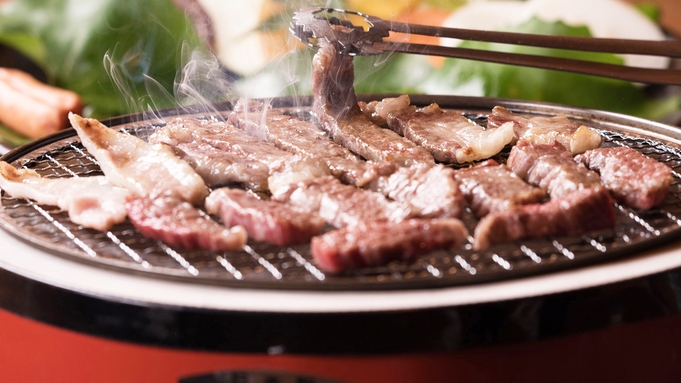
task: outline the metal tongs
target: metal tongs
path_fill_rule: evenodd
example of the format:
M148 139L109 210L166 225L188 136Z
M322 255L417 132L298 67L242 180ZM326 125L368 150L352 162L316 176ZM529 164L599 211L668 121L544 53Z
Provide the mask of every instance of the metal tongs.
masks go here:
M295 13L290 28L291 33L309 47L317 47L319 38L339 44L348 55L376 55L384 53L397 52L467 59L572 72L631 81L640 83L681 85L681 70L671 69L656 69L633 67L572 59L479 50L463 48L388 41L384 41L392 32L458 39L571 50L609 53L632 54L681 58L681 42L672 40L656 41L557 36L449 28L389 21L373 16L347 10L331 8L306 8ZM347 19L347 15L353 15L362 18L369 28L354 25ZM344 15L342 19L334 15Z

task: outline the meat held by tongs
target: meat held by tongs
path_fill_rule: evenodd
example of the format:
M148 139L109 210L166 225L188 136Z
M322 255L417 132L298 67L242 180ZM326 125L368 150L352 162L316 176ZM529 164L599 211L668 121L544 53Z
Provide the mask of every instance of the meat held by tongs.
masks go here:
M379 162L386 161L395 162L402 166L410 166L416 164L434 164L434 159L428 151L394 132L380 127L371 122L361 111L358 105L354 89L354 67L352 59L337 42L320 41L320 47L313 60L313 84L314 102L313 109L323 129L327 131L334 140L367 160Z

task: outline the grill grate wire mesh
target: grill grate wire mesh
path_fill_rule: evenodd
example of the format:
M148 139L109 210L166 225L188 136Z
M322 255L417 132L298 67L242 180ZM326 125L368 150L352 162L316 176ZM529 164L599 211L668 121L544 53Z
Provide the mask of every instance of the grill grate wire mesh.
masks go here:
M485 252L473 251L470 242L456 249L434 251L412 263L393 262L385 266L360 270L337 276L326 275L316 267L307 245L280 247L251 241L242 251L226 253L172 249L159 242L144 237L127 221L105 232L84 228L72 223L67 214L54 207L37 205L30 201L12 198L3 192L0 224L13 233L57 255L103 267L155 277L239 287L310 289L355 289L412 288L450 286L500 280L546 272L605 260L654 245L678 231L681 226L681 150L655 140L607 130L599 130L608 146L622 145L632 147L670 166L673 170L674 179L664 207L645 212L638 212L616 203L616 227L579 236L532 239L494 246ZM41 154L25 161L24 166L35 170L44 177L82 177L102 174L96 162L75 138L64 144L57 143ZM135 129L123 131L145 138L157 125L138 125ZM472 233L477 220L468 208L462 219ZM509 151L497 155L497 160L504 163ZM484 124L485 116L480 115L475 118Z

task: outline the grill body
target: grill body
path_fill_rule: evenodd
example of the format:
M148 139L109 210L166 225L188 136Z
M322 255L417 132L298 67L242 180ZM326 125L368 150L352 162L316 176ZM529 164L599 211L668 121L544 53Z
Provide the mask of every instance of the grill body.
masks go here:
M56 380L79 380L130 381L156 376L159 381L233 376L227 371L252 370L272 378L280 370L339 381L450 382L453 374L464 381L497 381L512 375L531 382L561 378L571 382L585 374L617 381L663 380L681 375L673 355L678 355L681 291L681 250L677 241L679 180L677 175L664 208L643 215L619 207L617 230L576 237L515 243L478 255L467 249L429 254L416 264L395 264L336 277L316 276L306 247L274 248L251 242L249 251L236 254L189 253L169 250L143 238L127 223L106 234L79 228L54 209L2 196L0 243L0 324L0 357L15 369L4 376L21 382L34 377ZM414 102L422 105L435 102L482 122L495 104L515 111L539 114L563 114L600 130L611 145L629 145L668 163L677 172L681 134L673 127L621 115L546 104L474 98L413 96ZM81 147L73 132L64 131L11 152L2 159L58 177L101 173ZM109 120L107 124L143 137L157 124L135 115ZM277 99L274 106L307 117L309 100ZM602 369L612 358L618 357L618 369ZM39 363L48 373L31 371ZM365 96L370 101L384 96ZM170 115L186 111L165 111Z

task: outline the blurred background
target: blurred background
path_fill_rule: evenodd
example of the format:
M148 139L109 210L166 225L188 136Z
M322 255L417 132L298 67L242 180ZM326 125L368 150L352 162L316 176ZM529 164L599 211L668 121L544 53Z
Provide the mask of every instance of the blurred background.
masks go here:
M455 27L581 36L662 39L681 35L681 3L674 0L418 0L258 0L245 2L237 0L152 0L142 2L132 0L0 0L0 67L21 68L48 85L72 91L82 98L85 115L100 118L196 103L225 101L241 97L268 97L309 94L312 51L290 36L288 28L293 12L305 6L328 6L363 12L391 20ZM649 86L576 74L451 59L399 54L355 58L357 93L423 93L499 97L543 101L619 112L674 124L679 124L679 92L675 87ZM677 64L664 58L634 57L457 41L447 43L476 48L578 58L637 66L663 67ZM30 140L5 123L0 116L0 138L12 147ZM441 43L433 39L411 39L416 42Z

